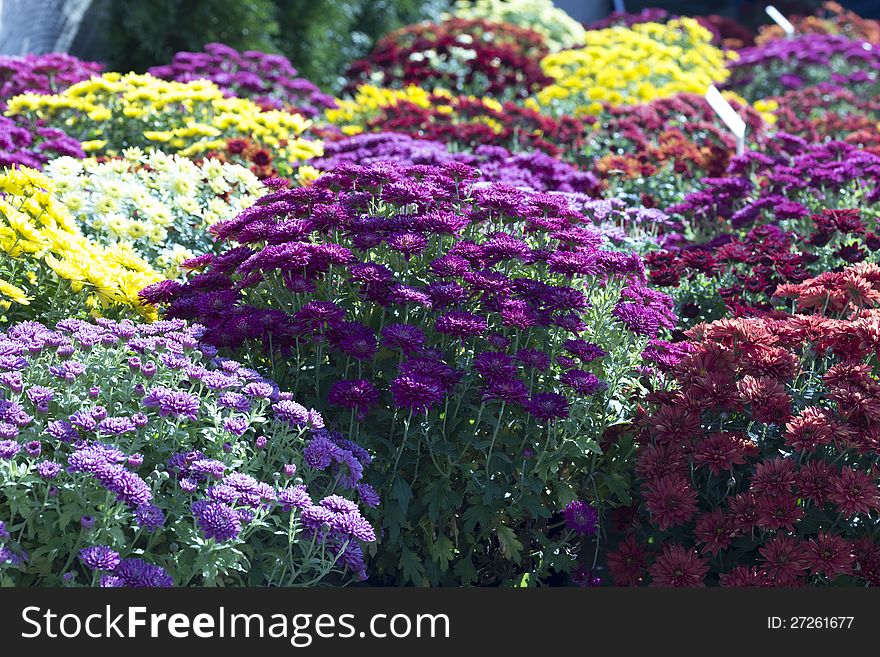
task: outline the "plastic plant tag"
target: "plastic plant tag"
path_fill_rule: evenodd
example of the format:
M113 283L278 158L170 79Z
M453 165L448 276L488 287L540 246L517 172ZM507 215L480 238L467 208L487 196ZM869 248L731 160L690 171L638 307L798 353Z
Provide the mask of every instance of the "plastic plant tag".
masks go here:
M792 23L777 9L772 5L767 5L765 9L766 14L778 25L783 29L787 36L791 36L795 34L795 29Z
M721 94L715 86L710 86L705 95L706 100L736 138L737 142L736 153L740 156L744 151L744 143L746 128L745 122L731 105Z

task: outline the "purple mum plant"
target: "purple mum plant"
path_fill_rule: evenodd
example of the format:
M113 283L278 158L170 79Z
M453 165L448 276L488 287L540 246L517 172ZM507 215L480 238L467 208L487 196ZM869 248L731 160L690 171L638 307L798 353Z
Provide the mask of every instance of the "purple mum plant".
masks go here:
M0 335L0 483L5 493L0 505L1 580L17 585L90 584L104 586L166 586L174 584L307 585L367 578L361 544L375 541L376 534L360 509L380 505L377 493L363 478L372 458L362 447L323 427L322 415L293 401L293 396L238 362L217 356L216 349L200 344L204 328L177 320L146 324L100 320L95 323L67 319L51 329L34 321L16 324Z
M287 58L281 55L252 51L240 52L222 43L207 43L203 52L177 52L170 64L150 68L148 72L155 77L181 82L190 82L200 79L210 80L229 95L250 98L265 109L288 109L313 119L327 109L337 107L333 96L322 93L316 85L306 79L298 77L298 72Z
M675 324L670 297L648 289L641 257L617 246L564 196L477 181L478 171L456 160L437 165L382 162L365 166L340 162L308 187L292 189L270 180L273 191L237 217L215 225L211 231L228 246L220 255L203 256L184 265L192 271L186 283L163 283L143 290L143 299L162 305L167 318L197 321L206 328L202 339L231 356L243 355L267 369L302 402L319 410L328 430L339 429L378 456L364 477L383 497L374 517L384 530L374 567L376 580L420 584L499 584L526 570L541 578L575 567L568 535L550 527L549 519L575 496L590 500L599 509L615 497L629 445L601 445L607 429L619 421L637 390L641 350ZM339 481L358 479L358 458L337 457L338 443L325 436L309 444L303 459L313 467L337 469ZM305 423L304 406L283 411Z

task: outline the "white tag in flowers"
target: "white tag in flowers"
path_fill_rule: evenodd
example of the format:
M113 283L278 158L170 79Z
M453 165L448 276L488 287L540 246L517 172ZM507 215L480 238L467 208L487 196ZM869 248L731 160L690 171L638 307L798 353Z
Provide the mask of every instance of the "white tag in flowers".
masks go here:
M745 122L742 118L730 104L721 94L716 87L710 86L704 96L711 107L726 125L736 138L737 142L736 151L738 156L744 152L744 143L746 128Z
M792 36L795 32L795 28L791 22L777 9L771 5L765 6L765 11L772 20L783 29L787 36Z

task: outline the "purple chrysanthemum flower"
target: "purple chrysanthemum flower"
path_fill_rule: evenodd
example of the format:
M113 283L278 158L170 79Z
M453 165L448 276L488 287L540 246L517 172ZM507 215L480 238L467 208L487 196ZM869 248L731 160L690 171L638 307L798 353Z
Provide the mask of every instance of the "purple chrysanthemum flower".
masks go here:
M320 470L325 469L329 467L335 456L342 450L327 437L323 435L318 435L309 442L303 453L303 459L306 464L311 467Z
M93 516L86 515L81 517L80 522L82 529L88 530L94 527L95 521Z
M147 563L140 559L130 558L121 561L114 571L115 581L112 586L136 587L138 588L173 587L173 579L164 569L159 566ZM102 587L105 584L102 579Z
M30 441L25 444L25 450L28 455L35 458L41 455L42 450L42 446L39 440Z
M380 497L372 485L366 483L362 483L357 485L356 489L358 494L358 498L362 503L371 508L375 508L379 506L380 502Z
M580 358L585 362L589 362L607 355L605 351L598 345L581 339L571 339L565 341L564 346L568 352Z
M200 403L198 397L184 391L175 390L162 386L157 386L149 390L143 401L143 405L150 408L158 408L160 416L164 417L169 416L176 418L184 418L194 421L198 418Z
M517 369L513 362L512 358L506 354L501 352L483 352L478 354L474 357L473 366L483 377L487 381L496 381L510 379L517 376Z
M163 511L158 507L151 503L146 503L138 506L135 512L135 520L138 525L151 533L165 526L165 516Z
M132 419L125 417L109 417L100 421L97 428L99 433L104 435L121 436L136 431L136 427Z
M86 547L80 551L80 558L85 566L92 570L114 571L120 563L120 556L117 552L106 546L98 546Z
M579 500L575 500L568 503L562 512L563 518L567 527L576 533L586 536L591 536L596 534L598 521L598 513L589 503Z
M607 389L607 384L599 379L592 373L577 369L571 369L560 375L560 382L565 386L571 388L583 396L589 396L601 390Z
M61 465L52 461L42 461L37 464L37 470L39 475L43 478L49 480L56 478L62 469Z
M20 444L12 440L4 440L0 442L0 458L6 459L10 459L17 454L18 454L22 447Z
M426 337L423 331L419 328L415 326L406 324L389 324L384 327L381 332L381 344L386 347L392 349L400 349L405 355L410 355L416 352L426 345Z
M328 402L332 405L357 411L359 420L365 418L370 408L379 402L379 392L369 380L364 379L356 380L343 380L335 382L328 393Z
M230 506L222 502L205 500L198 500L192 504L192 510L198 525L206 538L222 542L237 538L241 530L241 522L235 510Z
M515 358L526 366L543 372L549 368L551 361L551 357L542 351L531 349L522 349L516 353Z
M562 395L547 392L534 394L527 404L526 409L531 415L540 420L546 420L563 419L567 417L569 405L567 400Z
M444 389L436 380L416 375L403 375L393 380L390 386L393 402L398 408L409 409L417 413L427 412L431 408L440 404L444 398L446 393Z
M486 332L488 328L486 319L472 313L461 311L453 311L438 318L435 322L435 329L439 332L457 337L464 338L480 335Z

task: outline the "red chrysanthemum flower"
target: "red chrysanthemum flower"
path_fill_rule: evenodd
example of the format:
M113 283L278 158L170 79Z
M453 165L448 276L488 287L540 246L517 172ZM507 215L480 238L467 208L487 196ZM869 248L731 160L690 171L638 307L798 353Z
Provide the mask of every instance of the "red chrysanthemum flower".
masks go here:
M678 475L670 475L657 480L651 481L646 484L647 491L644 495L647 509L652 518L653 523L659 528L663 530L680 525L690 520L697 511L697 495L688 480Z
M765 571L759 570L753 566L740 565L729 572L721 574L719 577L720 586L731 588L762 587L768 587L772 585Z
M723 550L729 547L736 532L730 517L726 516L719 508L701 515L697 520L694 531L694 535L697 541L703 544L702 551L716 555Z
M795 483L795 463L792 459L776 458L758 464L755 469L755 474L751 477L750 490L758 495L786 495L790 493Z
M867 514L874 510L880 509L880 493L876 479L862 472L846 466L841 471L839 475L832 480L832 490L829 496L830 501L836 505L839 512L848 518L861 513Z
M643 582L646 568L645 551L643 546L638 543L634 536L629 535L618 545L618 550L609 554L607 558L609 570L617 586L637 586Z
M809 539L807 548L808 560L810 570L815 573L821 573L831 581L838 576L851 574L856 557L853 551L853 546L841 537L822 532L815 538Z
M750 441L744 436L728 432L722 432L713 434L696 444L693 455L693 460L696 465L708 467L714 475L718 475L723 471L728 471L735 465L745 463L744 444Z
M794 586L800 583L809 563L807 556L807 552L802 544L795 538L783 535L777 535L758 550L763 558L763 564L768 576L775 586Z
M663 550L649 570L652 579L651 586L658 587L705 587L704 579L709 568L708 563L699 557L695 551L687 549L680 545L674 544L669 544Z
M784 437L786 444L799 452L811 454L819 447L831 443L834 436L832 421L824 409L812 406L803 409L799 415L791 419L786 426Z

